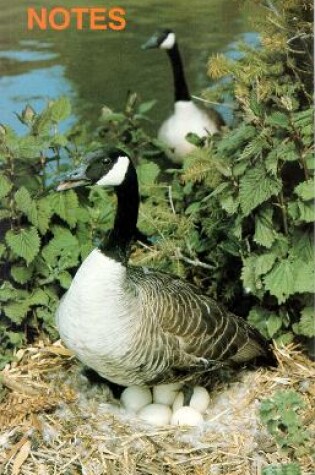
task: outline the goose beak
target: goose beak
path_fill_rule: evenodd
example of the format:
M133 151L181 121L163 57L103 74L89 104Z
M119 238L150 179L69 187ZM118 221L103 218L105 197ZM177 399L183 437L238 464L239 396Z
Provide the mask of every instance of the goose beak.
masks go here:
M150 49L158 48L159 46L159 36L156 34L154 34L148 41L141 46L141 49L145 50Z
M84 166L80 166L80 167L72 171L64 177L66 178L60 182L56 189L56 191L63 191L74 188L91 184L91 183L90 179L86 176L86 167Z

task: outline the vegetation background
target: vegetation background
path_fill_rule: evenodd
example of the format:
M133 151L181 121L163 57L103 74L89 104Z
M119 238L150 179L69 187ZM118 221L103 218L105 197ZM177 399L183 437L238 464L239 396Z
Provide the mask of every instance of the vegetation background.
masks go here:
M163 145L145 131L145 122L155 101L138 104L135 94L131 94L124 111L117 113L103 107L97 134L78 125L67 133L60 133L58 124L69 116L71 109L69 100L63 97L51 103L39 114L28 105L19 117L28 133L19 135L5 125L0 125L0 273L2 280L0 288L1 319L0 324L0 367L4 367L14 356L17 349L39 337L57 338L54 316L59 299L69 286L79 264L110 229L115 208L114 198L104 190L95 188L58 194L53 190L57 175L78 162L86 152L109 142L123 147L137 162L142 195L139 228L151 238L152 246L136 244L132 258L134 265L148 265L178 274L192 281L237 314L247 319L265 335L280 344L314 341L314 240L313 63L312 4L310 0L288 0L258 1L254 26L260 33L260 46L254 49L245 44L238 45L243 55L236 62L220 54L209 59L208 73L218 84L202 93L204 101L233 103L235 119L233 127L214 137L188 137L198 146L179 169L168 169L163 158ZM243 2L248 9L252 2ZM269 414L275 409L271 404Z

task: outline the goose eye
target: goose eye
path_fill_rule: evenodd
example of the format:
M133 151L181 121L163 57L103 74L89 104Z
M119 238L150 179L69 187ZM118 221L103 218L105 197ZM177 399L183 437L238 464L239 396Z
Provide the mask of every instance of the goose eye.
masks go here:
M112 160L108 157L105 158L104 157L102 161L104 165L106 165L110 163L111 161Z

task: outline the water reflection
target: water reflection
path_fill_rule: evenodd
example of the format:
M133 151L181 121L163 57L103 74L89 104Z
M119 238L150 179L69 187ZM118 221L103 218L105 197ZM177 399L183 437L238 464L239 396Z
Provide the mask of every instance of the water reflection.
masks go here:
M185 0L177 0L176 5L168 0L126 0L121 4L127 11L128 26L124 32L100 31L82 31L68 30L60 32L26 32L26 9L29 5L29 0L12 0L1 7L0 18L0 122L7 123L22 131L23 127L14 117L14 112L20 112L28 101L37 109L42 109L47 100L64 94L72 96L75 117L96 122L101 106L105 104L117 110L122 108L129 90L138 92L142 100L157 99L157 104L151 116L156 125L167 115L172 107L172 84L170 70L167 59L162 51L141 52L140 45L159 27L170 27L176 30L183 55L191 92L198 94L200 90L212 85L206 75L206 62L211 53L224 51L248 30L247 20L232 0L195 0L189 3ZM87 6L85 0L69 1L66 6ZM53 0L46 0L45 7L56 6ZM96 0L95 6L105 6Z
M28 50L22 49L24 50L13 51L15 50L5 51L0 51L0 59L6 59L23 62L28 62L45 61L54 59L59 56L55 53L51 53L43 52Z
M24 108L26 104L31 104L35 110L42 110L49 99L60 96L65 94L69 96L73 95L73 90L69 81L64 78L64 67L59 65L38 69L32 69L27 72L13 76L5 76L0 79L0 88L1 94L0 105L0 112L1 122L10 126L20 132L25 132L25 126L20 123L15 116L15 112L19 112ZM62 127L66 127L74 123L74 117L71 117Z

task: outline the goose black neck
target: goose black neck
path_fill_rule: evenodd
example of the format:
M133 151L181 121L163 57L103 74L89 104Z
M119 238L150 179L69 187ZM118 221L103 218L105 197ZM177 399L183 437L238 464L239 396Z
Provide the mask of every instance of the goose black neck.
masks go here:
M139 196L137 175L133 165L129 165L127 173L123 183L115 188L118 202L113 229L110 234L107 242L104 247L104 252L109 256L120 262L127 262L129 255L131 242L135 235L138 216L139 204Z
M178 44L176 42L173 47L167 51L171 64L173 73L174 83L175 102L180 101L190 101L191 97L188 88L185 76L182 60L179 50Z

